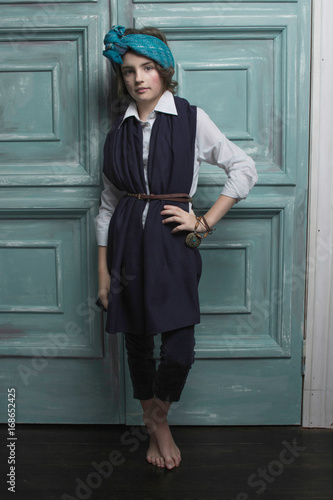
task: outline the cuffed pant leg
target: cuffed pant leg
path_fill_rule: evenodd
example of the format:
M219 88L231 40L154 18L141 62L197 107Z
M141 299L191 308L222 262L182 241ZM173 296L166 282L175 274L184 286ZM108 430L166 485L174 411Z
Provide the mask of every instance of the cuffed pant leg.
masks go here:
M194 331L194 326L184 328L162 333L161 360L156 375L154 390L155 396L162 401L175 402L179 400L187 378L190 369L194 361L194 348L195 344Z
M153 389L156 372L156 363L154 359L154 339L152 335L142 335L126 333L125 336L125 344L127 352L128 365L133 387L133 396L135 399L146 400L154 397L154 393Z

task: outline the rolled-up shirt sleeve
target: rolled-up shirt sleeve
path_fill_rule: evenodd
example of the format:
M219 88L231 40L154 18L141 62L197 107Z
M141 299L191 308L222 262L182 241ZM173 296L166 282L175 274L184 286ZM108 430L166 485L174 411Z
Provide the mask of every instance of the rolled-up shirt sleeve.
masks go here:
M221 194L234 198L238 201L246 198L258 179L254 160L235 144L226 138L226 137L219 129L205 112L200 108L198 108L197 135L197 149L198 159L200 162L204 161L209 164L216 165L224 170L227 175L227 180L222 190Z
M119 201L125 194L125 192L118 190L107 178L103 173L103 178L104 188L101 195L101 202L99 210L99 214L94 219L95 224L96 236L98 246L107 246L109 224L112 216L117 205Z

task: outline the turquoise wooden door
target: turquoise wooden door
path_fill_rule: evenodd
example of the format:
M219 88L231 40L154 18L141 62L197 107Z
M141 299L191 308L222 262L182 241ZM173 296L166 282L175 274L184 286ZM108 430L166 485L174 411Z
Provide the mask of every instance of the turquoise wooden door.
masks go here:
M165 30L176 60L179 94L205 109L224 133L257 161L259 181L247 200L238 204L218 226L216 232L201 247L205 271L200 286L202 321L196 332L196 359L181 401L171 407L171 422L178 424L300 424L301 402L301 364L304 297L309 81L310 0L278 1L188 2L156 0L34 2L22 0L8 4L2 0L0 27L0 80L1 102L0 159L0 278L1 422L7 422L7 388L16 388L17 422L141 423L141 410L132 396L121 337L105 336L94 302L97 291L97 250L93 222L99 204L102 145L110 124L107 114L109 67L101 54L103 36L112 23L130 26L154 25ZM226 177L216 168L203 164L195 205L197 213L204 213L218 196Z
M200 287L202 320L196 331L196 362L191 371L181 401L172 407L171 421L176 424L224 424L228 425L299 424L301 416L302 376L302 351L306 249L306 233L310 36L310 0L192 2L184 0L136 0L118 3L118 12L113 22L138 27L149 25L160 27L165 31L176 61L180 95L205 109L224 133L256 160L259 176L259 182L246 201L237 204L200 248L204 266ZM194 207L198 213L205 213L220 193L225 177L215 166L203 165ZM141 423L141 409L132 396L130 380L126 371L126 422Z
M107 66L101 53L104 34L108 30L110 10L108 1L31 2L23 0L8 3L1 0L0 38L0 89L1 93L0 168L0 204L1 224L0 247L0 288L1 422L7 422L7 389L16 389L16 416L18 422L118 423L121 419L121 401L118 381L119 361L117 340L104 335L100 315L94 304L97 292L97 250L93 220L99 205L102 146L110 124L107 113Z

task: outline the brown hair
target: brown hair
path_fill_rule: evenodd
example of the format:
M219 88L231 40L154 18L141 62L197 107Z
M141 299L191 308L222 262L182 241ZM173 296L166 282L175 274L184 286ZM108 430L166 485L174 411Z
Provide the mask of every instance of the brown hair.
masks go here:
M165 90L169 90L173 94L175 94L178 85L177 81L173 80L172 78L175 72L173 66L166 69L154 61L155 66L163 82ZM153 36L157 37L167 45L168 45L166 37L164 33L160 30L156 28L147 26L141 29L135 29L129 28L124 31L124 36L131 34L141 34ZM118 95L119 99L126 98L130 95L129 94L125 85L120 67L120 65L117 65L116 70L117 87ZM128 53L129 52L134 52L129 49Z

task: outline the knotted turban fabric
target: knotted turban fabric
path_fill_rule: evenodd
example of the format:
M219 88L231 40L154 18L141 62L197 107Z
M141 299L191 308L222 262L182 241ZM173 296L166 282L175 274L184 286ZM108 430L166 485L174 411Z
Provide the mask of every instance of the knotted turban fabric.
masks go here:
M164 68L174 67L174 60L171 52L169 48L165 43L155 36L140 34L131 34L124 36L125 27L121 26L113 26L111 30L106 34L104 39L105 49L102 54L109 59L112 63L121 65L123 63L122 56L130 49L137 54L141 55L153 60L159 64Z

